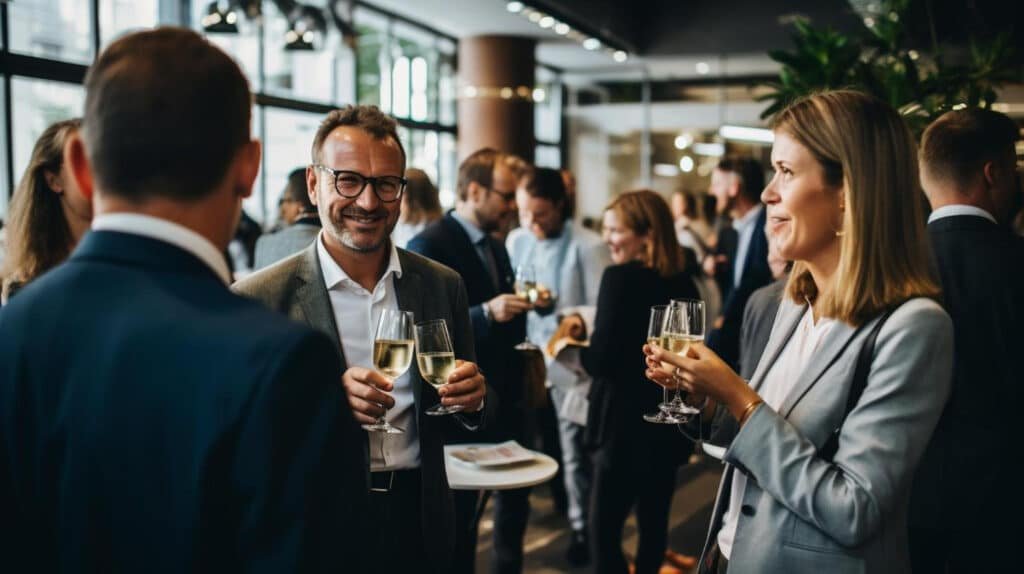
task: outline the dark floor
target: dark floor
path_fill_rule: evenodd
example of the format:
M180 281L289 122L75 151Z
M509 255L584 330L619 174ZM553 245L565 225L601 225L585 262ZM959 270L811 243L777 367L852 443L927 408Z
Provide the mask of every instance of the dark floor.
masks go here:
M669 549L683 554L696 555L703 543L722 467L720 462L710 457L705 456L693 463L680 468L670 518ZM542 485L534 488L531 498L531 516L525 539L524 572L541 574L563 572L589 572L588 568L570 569L564 558L569 539L570 531L566 520L556 513L547 487ZM491 546L492 511L489 505L480 523L476 570L478 574L487 574L487 561ZM624 530L623 548L627 556L632 555L636 542L635 519L631 516Z

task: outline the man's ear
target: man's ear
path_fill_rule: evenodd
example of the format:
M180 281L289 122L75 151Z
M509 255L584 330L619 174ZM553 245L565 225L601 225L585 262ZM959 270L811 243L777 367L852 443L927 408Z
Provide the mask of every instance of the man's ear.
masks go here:
M90 200L93 200L94 186L93 175L88 159L84 142L81 137L81 131L71 134L63 149L63 159L69 173L76 183L83 196Z
M318 185L318 174L317 169L312 166L307 166L305 175L306 177L307 193L310 200L314 207L318 205L317 189Z
M241 163L237 166L239 179L236 192L240 197L247 198L252 194L254 183L260 172L260 163L262 152L262 146L260 140L251 140L245 144L240 151L237 160Z

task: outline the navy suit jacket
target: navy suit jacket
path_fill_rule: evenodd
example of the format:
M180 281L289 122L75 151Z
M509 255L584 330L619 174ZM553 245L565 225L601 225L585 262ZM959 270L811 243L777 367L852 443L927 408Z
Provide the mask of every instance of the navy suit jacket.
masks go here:
M708 338L707 345L736 370L739 361L740 333L742 328L743 316L747 301L754 291L772 282L772 275L767 261L768 253L768 243L764 232L767 210L763 208L755 221L753 233L747 252L740 283L729 291L724 301L722 315L723 322L721 328L712 330Z
M338 363L328 338L231 293L210 268L192 254L159 240L111 231L89 232L68 262L22 289L0 313L0 531L0 555L8 572L275 572L350 571L360 548L359 513L363 511L367 487L362 461L362 438L337 382Z
M496 429L496 438L516 438L524 422L525 395L523 385L523 359L513 346L524 340L526 327L525 314L507 323L490 322L484 315L482 304L502 293L514 293L514 275L508 254L503 244L492 237L487 237L498 267L499 285L496 290L489 274L464 228L449 212L445 217L431 224L409 242L407 249L425 256L453 269L462 277L466 287L478 363L500 399Z

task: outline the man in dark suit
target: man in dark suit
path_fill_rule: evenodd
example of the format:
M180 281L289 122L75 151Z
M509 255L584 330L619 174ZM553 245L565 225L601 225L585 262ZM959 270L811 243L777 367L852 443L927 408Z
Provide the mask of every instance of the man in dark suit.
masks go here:
M755 159L743 157L726 157L721 160L713 172L710 192L717 198L719 206L724 203L732 217L731 228L722 231L714 254L706 267L719 283L723 298L722 315L714 320L713 328L708 337L708 346L735 369L738 364L741 328L744 310L751 293L773 281L767 261L768 251L767 240L763 232L767 214L759 198L764 186L763 170Z
M12 572L337 572L360 564L361 533L357 522L364 512L366 478L357 468L363 457L357 428L342 394L328 339L229 292L227 265L222 256L259 169L260 144L250 139L250 91L234 61L192 31L162 28L127 36L111 44L88 70L83 128L67 145L68 169L84 193L94 199L94 224L68 262L26 287L0 314L0 531L0 569Z
M526 167L523 161L491 149L483 149L472 154L460 165L458 179L458 200L456 209L428 227L409 242L409 249L455 269L462 277L466 284L475 341L480 364L501 399L497 429L488 437L497 440L514 439L526 444L526 417L522 356L513 348L525 338L525 313L531 305L514 294L514 277L508 254L503 244L491 236L516 209L515 198L517 187ZM522 568L522 544L529 513L529 489L499 491L496 495L494 549L491 559L491 572L519 572ZM471 570L472 547L460 552L460 567Z
M321 225L316 206L312 204L306 186L306 167L294 169L289 175L288 183L279 200L280 223L284 226L275 232L261 235L255 244L255 258L254 269L258 270L298 252L310 245L319 233Z
M324 231L307 249L240 281L234 289L327 334L334 343L329 359L342 361L339 374L355 416L369 431L378 416L405 432L392 434L369 432L369 461L360 466L371 473L370 510L359 522L372 538L362 552L374 558L372 564L387 572L449 572L456 539L456 508L445 470L443 447L448 438L462 430L475 430L485 425L486 383L474 364L474 349L464 286L455 272L425 258L394 247L389 236L399 217L406 159L395 121L373 106L351 106L329 113L314 137L312 163L306 174L310 199L317 205ZM455 356L464 361L453 371L438 397L414 365L392 381L374 369L372 348L378 319L384 309L411 311L416 322L444 318L452 336ZM425 410L439 403L462 406L465 410L452 416L427 416Z
M1016 472L1021 392L1020 352L1024 345L1024 254L1009 225L1021 206L1020 178L1015 169L1015 141L1020 138L1017 125L1007 116L987 110L968 109L946 113L924 131L920 148L921 182L933 209L928 225L935 262L942 285L944 306L953 320L955 348L952 394L915 477L909 517L912 566L915 572L986 572L1002 570L1017 538L1015 530L992 523L993 515L1018 516L1020 509Z

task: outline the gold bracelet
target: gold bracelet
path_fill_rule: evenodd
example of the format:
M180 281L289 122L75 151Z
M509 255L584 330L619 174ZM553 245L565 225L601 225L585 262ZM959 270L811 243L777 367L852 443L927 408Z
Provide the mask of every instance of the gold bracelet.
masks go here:
M762 403L762 399L758 398L748 403L744 408L738 420L740 426L742 426L745 422L748 417L758 405Z

